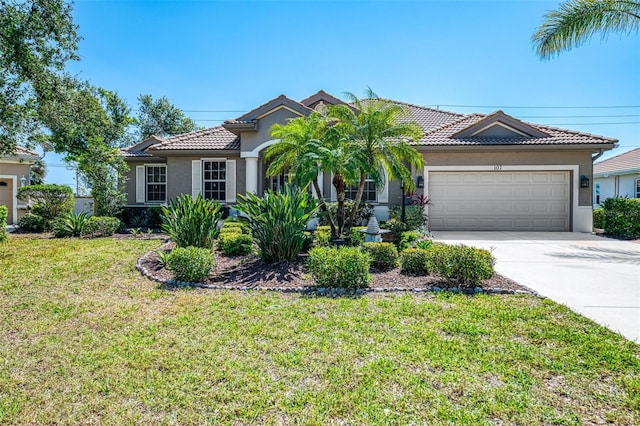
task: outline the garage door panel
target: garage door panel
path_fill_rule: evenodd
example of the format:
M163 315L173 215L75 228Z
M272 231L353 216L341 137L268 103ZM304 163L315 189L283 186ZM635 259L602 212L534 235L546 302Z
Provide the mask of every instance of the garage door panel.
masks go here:
M433 204L429 206L429 222L432 230L500 230L563 231L569 230L569 173L564 171L552 172L510 172L430 172L429 177L429 192Z

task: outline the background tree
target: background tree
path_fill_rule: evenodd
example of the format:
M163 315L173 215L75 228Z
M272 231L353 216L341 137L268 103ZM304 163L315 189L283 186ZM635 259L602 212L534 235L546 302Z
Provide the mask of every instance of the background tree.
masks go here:
M12 153L17 145L32 147L38 142L47 139L47 127L38 111L42 106L52 101L59 103L70 101L65 96L68 85L72 78L63 70L67 61L79 59L76 53L79 37L71 16L72 6L63 0L34 0L21 2L5 0L0 0L0 153Z
M137 125L139 130L141 139L145 139L153 135L163 137L190 132L199 129L193 120L185 116L182 110L170 103L168 99L164 97L154 100L151 95L146 94L138 96L139 106L138 121Z
M327 133L328 120L321 113L314 111L307 117L297 117L282 125L277 123L272 126L270 132L272 138L280 140L266 149L264 156L265 161L270 162L267 172L267 176L278 176L283 173L289 173L289 182L293 183L299 187L304 188L311 184L320 203L320 210L327 213L327 207L318 181L318 177L323 168L322 158L319 154L318 148L322 145ZM332 235L336 235L335 223L329 215L329 219Z
M45 183L45 179L47 171L46 169L46 165L43 159L39 159L37 162L30 166L30 185L41 185Z
M628 34L638 30L640 26L640 2L631 0L569 0L559 5L559 10L550 11L545 14L543 22L536 32L532 35L532 40L537 53L542 59L548 59L555 55L581 45L599 32L604 40L612 32Z
M353 225L359 209L367 178L372 179L377 188L385 184L385 171L389 180L399 179L408 189L412 188L413 182L410 170L407 165L419 168L423 165L422 155L408 143L412 141L418 141L424 134L418 123L406 121L410 112L402 106L381 98L368 87L362 100L350 92L345 96L351 101L356 110L346 105L334 105L329 108L329 116L336 120L335 129L357 155L357 167L359 174L359 181L353 208L347 223L347 228Z

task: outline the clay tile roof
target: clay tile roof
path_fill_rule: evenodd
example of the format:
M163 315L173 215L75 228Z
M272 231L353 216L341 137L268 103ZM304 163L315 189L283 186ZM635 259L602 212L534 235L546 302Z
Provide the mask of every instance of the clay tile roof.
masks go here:
M427 132L417 145L432 146L510 145L539 145L580 144L613 144L618 140L592 134L530 123L526 124L548 135L548 137L512 137L508 138L500 137L469 137L457 138L453 136L483 120L487 115L474 113L462 116Z
M15 149L14 154L0 154L0 157L13 157L26 158L24 157L39 159L40 157L38 153L25 148L20 146L16 146Z
M221 126L214 127L174 136L166 138L160 143L152 145L148 149L154 151L187 150L240 150L240 140L238 136Z
M40 157L38 153L27 149L23 147L17 146L16 147L16 154L19 156Z
M459 119L463 114L456 113L417 105L393 100L390 102L403 106L409 110L411 115L405 121L413 121L420 125L426 133L432 129L433 129L450 123Z
M593 174L608 174L606 173L614 174L617 172L626 172L636 171L640 172L640 147L599 162L594 164L593 169Z

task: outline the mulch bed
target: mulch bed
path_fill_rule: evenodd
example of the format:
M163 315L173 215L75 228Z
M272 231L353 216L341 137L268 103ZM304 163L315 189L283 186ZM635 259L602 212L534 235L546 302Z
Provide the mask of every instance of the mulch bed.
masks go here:
M307 269L305 255L301 255L297 261L272 264L263 262L256 255L238 256L228 256L216 251L215 255L216 265L206 282L198 285L202 287L226 289L296 291L314 290L316 286ZM372 280L369 284L370 289L374 291L429 291L451 287L441 277L434 275L416 277L400 273L400 267L389 271L372 271ZM164 269L156 252L150 252L139 259L137 267L145 275L151 279L162 283L175 284L172 273ZM497 274L483 282L483 289L488 292L497 293L523 293L534 294L533 291L501 275ZM162 250L169 250L173 246L169 243L163 246Z

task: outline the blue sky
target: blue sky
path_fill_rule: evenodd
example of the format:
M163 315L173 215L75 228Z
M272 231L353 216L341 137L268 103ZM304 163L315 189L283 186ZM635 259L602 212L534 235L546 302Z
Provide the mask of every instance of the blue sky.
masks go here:
M460 112L489 112L499 109L525 120L619 138L621 146L609 156L640 146L640 36L611 35L604 43L596 36L590 43L543 62L534 53L530 38L546 11L556 8L560 1L357 1L353 2L305 1L108 1L80 0L75 3L74 19L83 38L79 50L81 62L70 64L69 70L99 86L116 91L135 108L138 94L165 96L203 126L214 126L283 93L297 101L321 89L340 97L346 91L362 94L367 85L383 97ZM49 182L74 184L73 173L63 169L59 155L48 154Z

